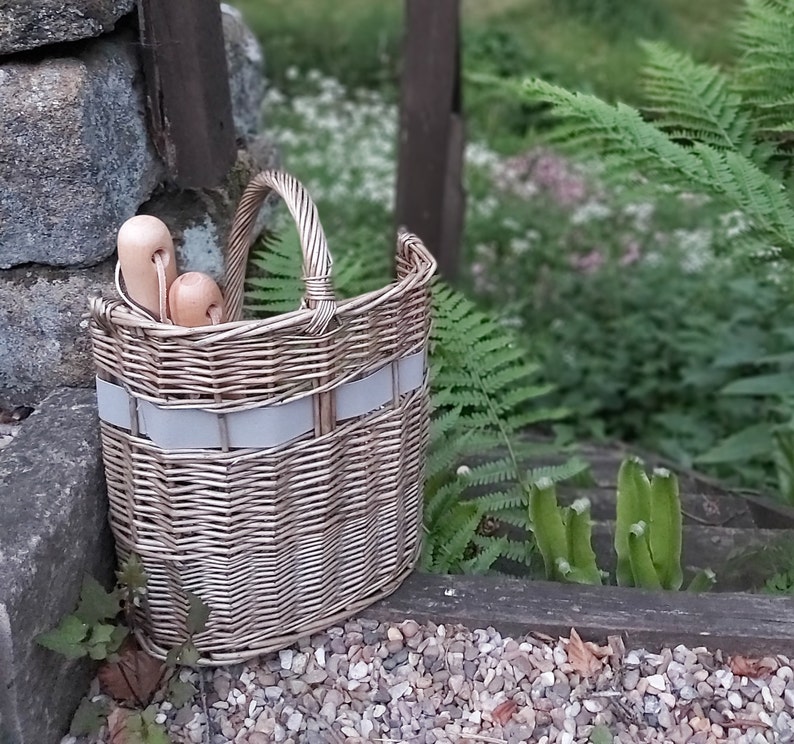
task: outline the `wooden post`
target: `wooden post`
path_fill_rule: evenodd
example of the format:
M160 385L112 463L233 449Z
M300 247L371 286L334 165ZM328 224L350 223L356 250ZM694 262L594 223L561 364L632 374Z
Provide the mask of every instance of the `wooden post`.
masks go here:
M406 0L406 14L401 91L396 214L398 224L417 234L437 258L442 276L451 281L457 276L465 205L462 183L462 169L465 136L461 106L460 65L459 0Z
M141 45L151 132L156 148L166 164L175 183L182 188L212 187L218 185L228 173L236 158L236 144L219 0L139 0Z

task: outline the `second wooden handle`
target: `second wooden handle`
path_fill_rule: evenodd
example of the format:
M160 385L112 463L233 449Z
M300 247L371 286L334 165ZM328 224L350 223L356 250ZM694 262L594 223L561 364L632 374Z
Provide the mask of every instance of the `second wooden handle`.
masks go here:
M224 318L223 298L220 289L214 280L208 275L201 272L188 272L177 277L171 285L169 293L169 307L172 321L175 325L191 327L214 325L223 322Z

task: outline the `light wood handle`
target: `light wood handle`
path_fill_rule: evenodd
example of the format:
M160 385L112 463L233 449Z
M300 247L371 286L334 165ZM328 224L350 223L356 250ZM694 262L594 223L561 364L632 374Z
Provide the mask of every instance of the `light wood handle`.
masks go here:
M188 272L177 277L171 286L169 293L169 302L171 317L174 324L179 326L194 327L220 324L224 320L223 299L221 291L216 283L209 275L199 272Z
M168 314L166 303L167 293L177 274L176 262L173 241L167 226L159 218L149 215L138 215L127 220L118 231L117 244L119 265L125 288L126 295L134 302L165 323ZM166 317L162 317L164 308Z

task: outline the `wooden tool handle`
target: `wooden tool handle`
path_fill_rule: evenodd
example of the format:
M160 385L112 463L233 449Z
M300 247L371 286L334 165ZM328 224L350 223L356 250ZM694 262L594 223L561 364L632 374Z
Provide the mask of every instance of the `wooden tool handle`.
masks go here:
M159 219L150 215L138 215L127 220L120 228L117 237L118 259L126 295L132 301L163 322L168 321L167 296L168 290L176 277L177 271L173 241L167 226Z
M169 293L169 304L172 322L176 325L190 327L214 325L224 322L224 306L223 297L219 287L209 275L199 272L188 272L177 277L171 286Z

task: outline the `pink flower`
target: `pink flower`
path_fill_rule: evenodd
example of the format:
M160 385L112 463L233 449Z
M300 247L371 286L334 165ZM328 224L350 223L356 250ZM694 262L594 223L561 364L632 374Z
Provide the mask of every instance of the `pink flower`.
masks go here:
M593 249L588 253L583 255L573 256L569 259L571 267L585 274L594 274L605 264L605 257L603 253L597 249Z
M624 252L619 261L620 266L628 266L637 262L641 257L641 252L639 243L633 240L628 243Z
M521 197L529 198L539 193L545 194L563 207L575 206L585 201L588 197L589 188L587 182L568 159L551 151L541 148L535 148L505 161L502 169L496 176L498 186Z

